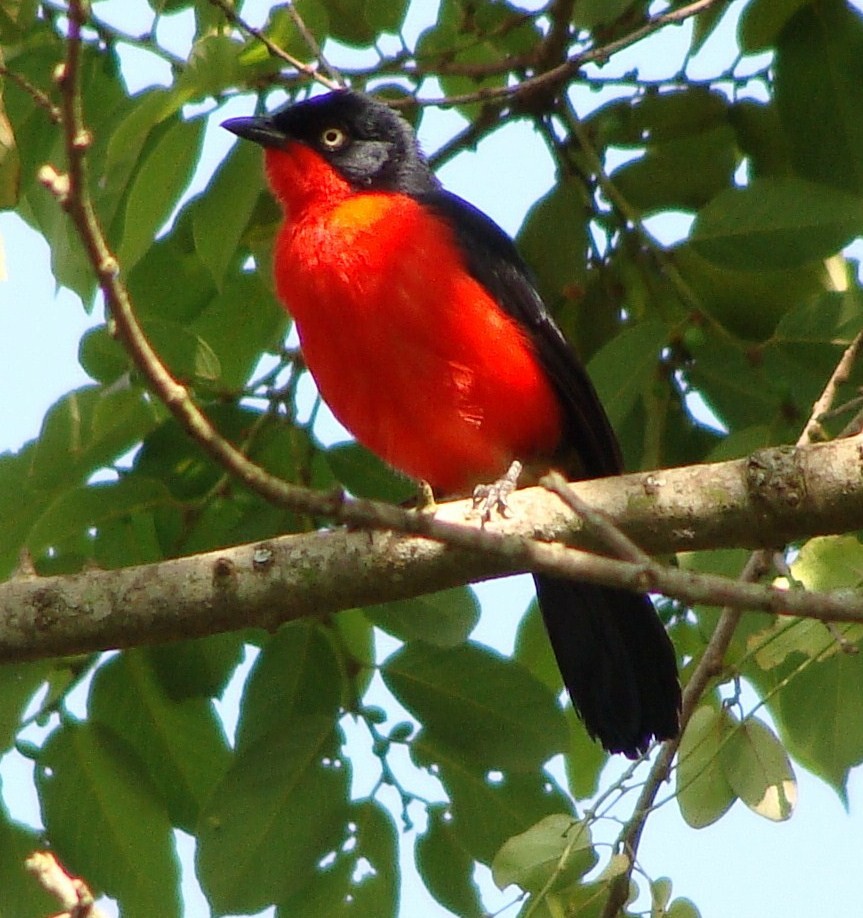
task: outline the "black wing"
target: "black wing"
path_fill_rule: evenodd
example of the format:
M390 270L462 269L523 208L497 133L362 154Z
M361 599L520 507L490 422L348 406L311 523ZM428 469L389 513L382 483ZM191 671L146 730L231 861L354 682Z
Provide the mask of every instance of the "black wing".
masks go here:
M677 735L681 697L674 649L648 596L610 588L535 575L540 608L563 681L591 736L598 738L607 750L635 757L645 751L653 738L664 739ZM482 212L452 194L438 190L424 195L419 199L452 227L469 271L530 334L538 356L558 392L564 410L566 427L561 448L564 470L574 477L602 477L623 470L616 437L589 377L543 304L529 271L508 236Z
M604 477L622 472L622 459L615 435L590 378L546 308L538 292L530 271L507 234L484 213L454 194L441 190L416 196L420 202L447 222L453 229L470 274L489 291L507 313L516 318L527 331L535 346L538 357L557 391L565 414L563 453L575 451L580 467L565 470L580 477Z

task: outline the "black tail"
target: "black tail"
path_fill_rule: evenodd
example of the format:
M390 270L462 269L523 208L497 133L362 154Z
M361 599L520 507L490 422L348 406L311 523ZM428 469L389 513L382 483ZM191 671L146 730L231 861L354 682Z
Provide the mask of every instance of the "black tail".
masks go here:
M673 646L649 598L626 591L536 575L537 595L545 624L566 688L590 735L598 739L606 750L635 758L644 752L654 737L660 740L674 737L678 733L681 695Z

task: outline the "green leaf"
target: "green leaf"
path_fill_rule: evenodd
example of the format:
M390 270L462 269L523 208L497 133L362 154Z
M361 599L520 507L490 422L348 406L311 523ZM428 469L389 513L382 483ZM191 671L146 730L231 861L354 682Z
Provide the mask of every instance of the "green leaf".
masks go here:
M699 212L691 232L690 244L704 258L721 266L739 270L783 269L832 255L863 230L863 200L833 188L798 178L780 177L756 179L748 187L728 189L719 194Z
M563 690L563 683L542 618L538 603L534 598L522 617L517 629L513 655L513 659L525 668L557 695Z
M672 892L672 883L670 879L666 877L661 877L650 882L652 915L657 913L662 915L670 899Z
M13 97L10 93L7 99L11 119L14 126L22 165L22 199L17 212L44 235L51 248L51 269L58 283L75 291L88 311L92 308L96 282L96 275L73 223L53 195L48 193L37 180L38 169L48 161L63 170L65 159L62 134L46 115L41 105L24 124L13 116ZM111 56L97 51L95 45L88 42L83 46L79 71L86 128L93 139L87 158L91 173L97 177L89 184L97 214L107 225L118 187L110 182L103 182L100 170L107 142L129 105L127 96L113 66ZM48 97L56 101L56 87L52 87L50 74L63 55L56 43L60 38L46 22L38 21L30 25L24 43L15 48L13 70L47 92ZM16 87L13 95L24 95Z
M220 378L221 366L218 357L206 341L180 324L162 319L147 319L140 322L143 331L161 360L167 366L174 376L180 379L207 383L216 381Z
M164 560L167 553L160 537L160 527L166 519L177 521L182 516L182 509L173 500L165 501L145 512L108 517L102 521L92 536L92 541L87 543L87 556L95 565L104 569L113 569L143 564L152 564Z
M117 194L125 190L131 177L141 165L140 159L142 151L148 147L148 141L154 129L176 113L184 101L180 95L158 86L131 98L132 107L113 131L108 145L103 171L102 181ZM127 273L131 266L123 265ZM162 138L165 133L164 127L161 131Z
M247 679L237 731L237 749L243 753L264 736L291 731L295 719L313 716L334 721L340 704L342 675L332 643L320 625L307 621L296 621L283 626L261 651Z
M33 556L38 556L51 546L56 546L71 537L86 535L90 529L98 529L119 519L150 512L173 501L166 488L161 482L136 476L128 476L114 482L101 482L68 490L51 503L35 523L28 536L27 544Z
M326 460L335 478L345 486L355 496L371 499L400 503L414 495L417 489L411 481L389 467L363 446L355 443L345 443L329 448L326 453Z
M340 739L331 718L316 715L294 717L290 730L275 729L257 738L255 742L245 744L204 809L198 831L197 874L215 913L255 912L295 894L315 878L320 860L341 846L350 811L347 799L351 768L339 756Z
M795 342L775 344L771 342L761 356L764 375L777 387L779 398L778 404L790 431L797 431L809 415L812 406L823 390L825 381L829 378L841 357L844 348L841 344L823 343L800 344ZM778 438L786 442L794 440L795 434L790 432ZM784 420L777 418L775 423Z
M243 636L239 633L230 632L197 639L155 645L145 650L155 674L172 700L181 701L189 698L214 697L221 695L244 656Z
M663 918L701 918L701 914L693 902L687 898L682 897L674 900L668 908Z
M82 387L64 396L53 405L44 418L39 438L33 451L29 473L29 482L32 487L54 492L78 483L123 454L151 430L155 424L156 412L151 401L137 388L119 389L108 392L98 387Z
M0 210L13 207L17 204L20 192L21 176L21 163L12 126L6 113L2 93L2 86L0 86ZM2 12L0 12L0 28L2 28Z
M236 258L238 245L264 186L261 153L255 144L237 143L220 165L201 199L197 201L193 211L193 232L196 251L210 273L217 287L221 289L226 272Z
M854 535L811 538L802 546L791 568L793 580L809 590L858 589L863 581L863 546ZM821 621L780 616L770 627L751 636L748 641L759 667L768 671L782 665L791 654L801 654L807 659L822 660L843 650L833 631L827 629ZM863 623L835 623L834 629L842 635L843 640L851 644L863 642Z
M103 325L86 331L79 344L78 359L83 369L95 380L103 384L110 384L131 369L131 359L123 347L109 331L107 327Z
M489 771L487 765L479 765L469 760L458 750L447 746L424 729L413 740L410 747L413 760L420 767L432 768L436 777L441 781L450 799L451 820L448 824L453 841L482 863L489 864L501 846L507 839L524 831L549 814L572 812L572 800L540 768L522 774L509 772L499 774Z
M761 102L750 99L741 99L733 104L729 112L729 121L735 129L738 145L748 161L748 172L750 179L792 173L788 141L782 128L776 106L771 102Z
M751 809L760 815L773 821L783 821L791 817L797 801L797 786L788 756L778 739L764 723L756 718L747 718L733 733L720 752L722 770L732 791Z
M173 418L169 418L146 437L135 459L135 470L138 474L163 481L176 499L184 501L200 498L220 479L225 472L215 461L206 456L195 443L191 441ZM208 417L222 436L235 443L244 442L250 430L260 419L259 412L233 405L213 405L208 410Z
M159 319L185 325L199 315L211 302L218 293L212 277L196 251L193 230L195 202L183 208L178 215L176 223L169 234L154 242L128 275L127 285L140 321Z
M611 174L611 179L617 189L630 204L646 215L663 209L697 210L729 184L738 160L734 130L727 124L721 124L701 132L674 138L648 146L643 157L625 164Z
M721 549L713 551L686 553L679 555L680 567L693 572L713 574L730 578L738 577L750 554L742 549ZM748 639L753 634L760 632L774 622L775 616L765 613L750 612L743 616L735 631L725 658L726 664L731 667L738 663L745 665L749 655ZM710 606L699 606L694 609L697 621L694 631L687 627L683 631L693 646L694 655L700 656L707 646L708 638L716 628L721 612L721 608Z
M289 480L296 480L296 476L305 474L305 462L324 464L323 456L312 443L309 431L282 420L277 420L271 415L267 422L259 428L249 452L250 458L271 473ZM323 482L318 481L313 467L309 484L313 488L325 489L332 486L333 482L328 478Z
M441 5L437 23L421 34L416 49L417 62L425 69L436 70L444 63L440 81L445 95L456 95L504 85L506 78L504 68L489 67L489 73L482 74L483 66L504 62L514 55L527 54L534 50L540 39L540 32L533 17L526 17L522 11L505 2L477 5L469 0L446 0ZM458 110L471 120L480 115L482 105L475 103L456 106ZM477 74L464 75L451 71L445 65L452 62L465 66L476 66Z
M227 768L229 753L222 729L211 702L200 698L175 701L167 695L144 650L131 650L115 657L99 667L91 684L88 705L91 720L110 728L136 752L165 801L172 823L188 832L193 831L201 809Z
M826 292L814 299L796 306L782 317L774 332L774 341L799 344L825 343L849 345L863 324L863 313L858 290L852 289L844 292Z
M603 769L609 758L600 745L589 736L581 720L569 704L565 710L570 733L569 747L564 754L564 765L570 790L578 798L586 798L594 796L599 790Z
M25 868L25 860L34 852L44 847L44 841L39 832L10 819L4 807L0 803L0 888L2 892L0 911L1 918L43 918L47 915L56 913L57 902Z
M788 21L804 6L812 0L752 0L744 8L738 22L737 38L742 52L749 54L753 54L766 50L775 44L780 33Z
M48 737L37 760L36 783L42 806L42 815L52 848L74 874L86 876L89 883L118 900L125 918L180 917L179 874L169 822L162 801L140 760L109 729L93 723L66 723Z
M398 34L401 30L409 5L408 0L366 0L365 7L365 15L369 24L377 33L386 32Z
M538 900L528 900L526 907L535 906L531 913L532 918L559 918L571 915L581 918L602 918L603 905L609 898L609 881L604 870L600 879L593 882L580 883ZM612 871L619 871L624 856L619 856L610 863Z
M627 10L635 4L636 0L582 0L575 5L572 16L573 24L578 28L592 30L598 26L614 23L625 14Z
M803 178L858 194L863 193L863 18L858 10L843 2L809 3L802 7L783 29L776 44L775 67L775 99L796 172Z
M687 371L687 376L694 389L700 392L719 419L733 430L758 425L765 417L775 422L782 396L776 387L777 382L768 378L759 355L734 342L720 338L692 349L693 362ZM776 443L777 433L773 429L771 440Z
M614 427L621 425L636 405L657 374L661 350L668 344L668 329L664 323L656 320L649 320L629 326L605 345L590 361L588 369L597 391ZM621 367L627 367L627 372L621 374Z
M34 25L38 9L38 0L4 0L0 5L0 44L10 45L25 35L28 29Z
M812 663L798 672L778 694L772 707L786 747L795 760L827 781L845 801L848 775L851 768L863 762L863 654L835 653L822 663Z
M199 156L205 122L202 118L188 121L179 120L166 131L152 150L135 176L128 195L122 239L119 245L118 258L122 270L128 274L153 243L156 234L168 218L179 196L187 185Z
M729 105L728 98L722 93L700 86L689 86L682 89L665 92L648 92L634 99L630 98L617 99L598 108L589 117L586 122L595 130L603 145L641 148L649 144L662 144L675 139L711 131L726 122Z
M351 609L339 613L332 617L329 624L333 632L333 639L340 649L342 662L349 670L352 690L358 697L362 697L367 690L372 679L376 674L375 631L361 609Z
M414 850L416 867L427 889L441 905L462 918L482 918L486 915L477 886L472 878L474 858L452 826L452 818L448 811L448 807L442 804L433 804L428 807L428 822L426 832L417 838Z
M43 684L51 665L46 661L21 663L8 663L0 667L0 753L10 748L19 729L21 717L28 703L38 689Z
M517 237L519 250L536 275L543 295L552 303L565 296L576 286L583 286L586 275L586 256L588 248L588 208L583 187L578 181L563 179L532 206L526 217Z
M257 365L264 350L277 348L283 339L289 318L256 273L243 273L228 279L223 288L187 326L189 333L203 341L214 362L210 372L217 368L219 386L229 391L241 389ZM240 313L243 320L237 321Z
M492 876L498 888L504 889L513 883L534 894L542 891L553 876L554 880L549 892L575 882L596 865L598 858L593 848L589 826L565 814L555 814L546 817L524 832L507 840L496 855L492 864Z
M515 662L472 642L451 648L440 648L417 641L407 645L388 659L381 670L385 683L401 702L425 727L428 734L476 761L489 763L489 767L526 771L534 769L566 745L567 731L563 713L552 693Z
M186 66L181 72L173 90L183 97L185 101L199 101L209 96L217 96L229 87L235 86L243 81L244 73L239 61L244 47L242 43L226 34L207 34L195 41L189 54Z
M729 783L722 765L721 756L723 745L735 727L725 709L716 710L708 705L702 705L693 715L683 735L678 754L678 764L676 785L678 806L685 821L693 828L704 828L719 819L730 807L736 798L736 794Z
M748 644L757 665L761 670L768 671L784 665L790 656L801 654L808 658L825 658L834 652L841 652L841 648L833 635L820 621L782 616L776 619L770 627L749 637ZM848 625L837 628L845 639L852 641L863 637L863 625L851 626L852 630L849 635Z
M366 0L327 0L327 10L329 15L330 31L333 38L348 45L360 47L371 45L377 38L375 30L370 26L366 13Z
M465 642L479 620L480 609L474 593L467 587L459 587L422 596L412 600L396 601L381 605L365 608L365 614L372 623L403 641L418 639L440 647L451 647Z
M791 568L794 578L808 589L817 591L846 588L858 589L863 581L863 546L855 536L849 535L817 537L810 539L801 549Z
M710 37L715 34L718 25L722 20L732 0L724 0L724 2L714 4L694 15L693 20L693 27L689 53L694 56L698 53Z
M307 886L279 904L276 913L277 918L316 918L347 913L385 918L395 918L398 911L398 836L389 811L373 800L367 799L351 804L349 816L350 834L331 865L320 869Z

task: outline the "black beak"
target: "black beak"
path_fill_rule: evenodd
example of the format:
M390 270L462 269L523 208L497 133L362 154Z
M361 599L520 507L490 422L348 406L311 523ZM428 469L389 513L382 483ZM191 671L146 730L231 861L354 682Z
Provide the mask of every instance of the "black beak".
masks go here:
M286 138L283 133L276 128L268 116L259 117L243 117L230 119L223 122L221 126L240 137L257 143L264 147L283 147Z

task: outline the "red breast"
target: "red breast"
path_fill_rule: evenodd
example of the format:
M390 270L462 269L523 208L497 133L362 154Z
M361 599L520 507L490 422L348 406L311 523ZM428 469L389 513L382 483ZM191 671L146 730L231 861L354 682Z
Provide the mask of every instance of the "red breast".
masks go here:
M561 409L528 337L469 273L450 227L408 195L386 192L356 192L316 153L300 143L267 152L267 174L287 216L278 238L275 257L277 290L296 323L305 359L322 395L335 415L360 441L394 467L445 492L460 492L501 475L512 460L552 454L560 439Z

